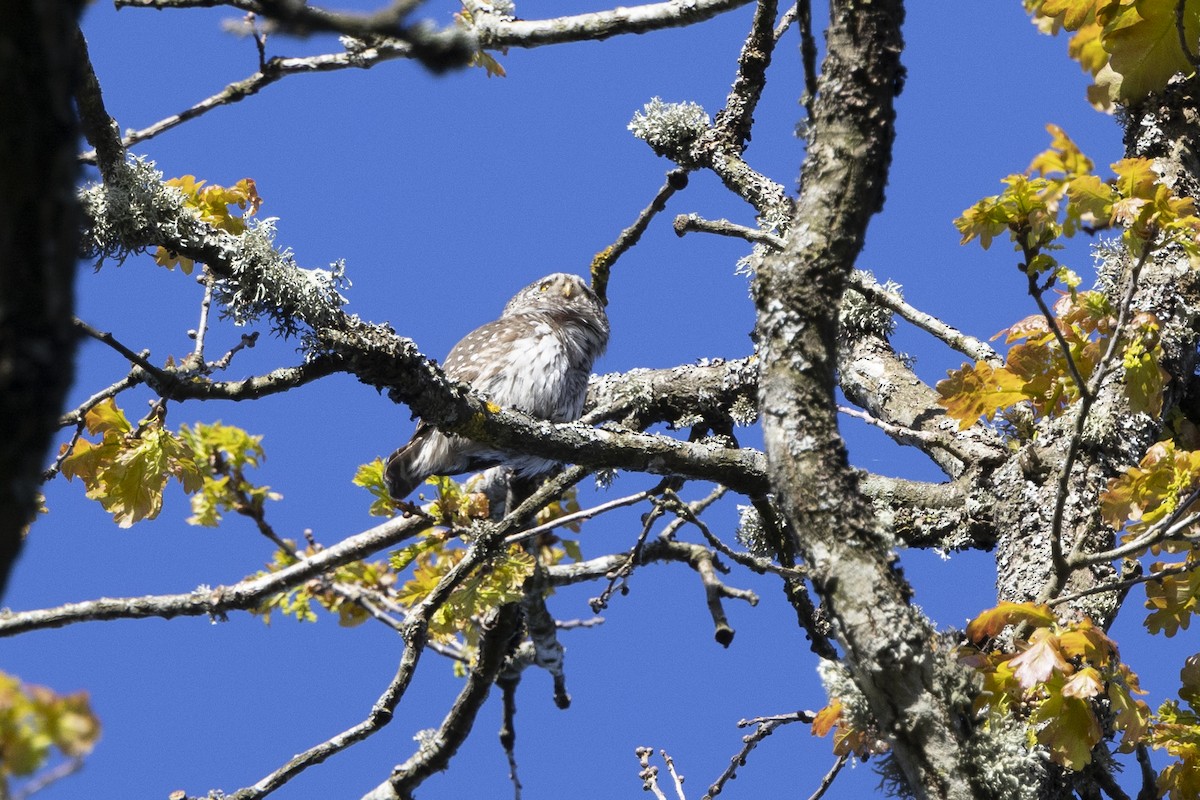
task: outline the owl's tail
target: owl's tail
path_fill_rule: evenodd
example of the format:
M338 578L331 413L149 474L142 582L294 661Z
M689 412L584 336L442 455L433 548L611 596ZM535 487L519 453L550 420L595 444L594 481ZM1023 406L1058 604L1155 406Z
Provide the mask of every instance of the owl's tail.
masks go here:
M387 458L384 470L384 482L392 499L403 500L432 474L429 468L428 450L431 444L430 437L437 433L432 427L420 426L408 443L396 450Z

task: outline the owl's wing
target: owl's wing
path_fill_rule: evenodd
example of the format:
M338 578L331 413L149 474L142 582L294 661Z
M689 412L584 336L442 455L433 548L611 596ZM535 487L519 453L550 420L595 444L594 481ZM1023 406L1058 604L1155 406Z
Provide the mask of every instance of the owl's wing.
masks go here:
M482 325L465 336L452 348L445 361L443 368L448 377L457 381L475 385L495 371L508 368L514 353L513 344L520 339L534 335L535 321L522 314L504 317Z

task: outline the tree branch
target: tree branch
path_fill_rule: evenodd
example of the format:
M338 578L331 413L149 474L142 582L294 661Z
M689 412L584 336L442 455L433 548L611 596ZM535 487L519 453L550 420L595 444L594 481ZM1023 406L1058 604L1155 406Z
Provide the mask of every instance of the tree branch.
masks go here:
M971 727L969 702L942 684L935 669L952 670L950 664L935 666L934 627L908 602L912 590L894 568L886 537L881 536L838 432L835 397L840 301L862 245L869 218L881 207L894 135L894 100L902 77L900 24L905 13L899 0L834 1L826 37L828 49L813 110L799 199L783 253L763 259L754 286L762 360L760 394L771 481L792 528L796 552L807 562L811 579L832 618L850 673L889 743L910 790L916 797L962 798L983 796L963 755ZM929 654L921 659L902 655L915 652Z
M271 574L216 588L202 587L190 593L168 595L101 599L67 604L53 608L19 612L0 610L0 638L36 630L61 627L79 622L156 617L168 619L180 616L211 616L220 620L230 610L247 610L257 607L270 596L287 590L337 567L365 557L413 537L431 525L425 517L397 517L373 528L350 537L304 560Z

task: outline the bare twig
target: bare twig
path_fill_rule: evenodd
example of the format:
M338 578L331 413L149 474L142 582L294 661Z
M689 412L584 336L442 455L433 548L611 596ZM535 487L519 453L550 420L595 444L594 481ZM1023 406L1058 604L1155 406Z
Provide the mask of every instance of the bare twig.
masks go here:
M524 542L535 538L560 527L584 520L590 519L617 508L636 504L653 496L653 490L645 490L584 509L555 518L545 523L509 536L506 540L506 544L510 545Z
M1191 493L1169 516L1151 526L1131 540L1121 546L1102 552L1087 554L1080 553L1074 554L1068 563L1072 569L1093 564L1101 563L1136 554L1157 543L1174 538L1200 521L1200 513L1183 516L1184 512L1200 498L1200 487Z
M1185 8L1188 0L1177 0L1174 10L1174 22L1180 45L1185 56L1193 68L1200 69L1200 56L1193 49L1197 43L1188 39L1185 22Z
M634 545L626 556L622 565L612 573L608 585L599 596L588 600L593 613L598 613L607 607L609 600L619 584L624 587L628 577L639 563L648 536L655 522L660 517L665 513L665 507L662 503L656 502L651 511L645 514L642 528Z
M204 285L204 291L201 302L198 326L192 337L195 343L193 353L193 358L196 364L203 364L205 360L204 355L205 342L209 326L209 315L213 293L214 281L207 267L202 267L202 272L199 281Z
M17 791L12 794L10 800L26 800L33 795L49 787L55 783L78 772L84 767L85 763L83 757L74 757L36 776L25 784Z
M708 790L701 800L710 800L720 794L729 781L735 779L738 768L745 765L748 755L756 748L758 744L782 725L797 722L811 723L815 716L810 712L798 712L789 714L771 716L739 721L738 728L756 725L755 731L743 737L743 747L730 759L730 763Z
M800 24L801 46L801 53L804 71L805 89L802 99L802 104L806 111L806 119L811 121L813 117L813 106L818 90L818 76L816 64L817 49L815 37L812 32L812 16L810 0L798 0L798 17Z
M1052 516L1050 536L1052 571L1038 598L1039 602L1044 602L1057 595L1065 585L1073 570L1070 565L1081 552L1086 537L1079 537L1074 543L1070 554L1064 558L1061 541L1063 518L1069 490L1071 473L1083 443L1083 430L1101 387L1111 371L1128 322L1139 276L1153 249L1148 243L1130 270L1127 286L1120 301L1117 320L1113 328L1107 348L1091 375L1091 385L1086 387L1080 382L1078 386L1081 395L1072 432L1057 483L1055 505ZM1059 341L1075 380L1081 380L1065 342ZM1060 340L1061 333L1051 317L1051 325Z
M834 764L822 779L818 787L809 798L809 800L820 800L831 786L834 780L847 762L849 757L848 754L842 754L837 759Z
M891 310L918 328L936 337L952 348L978 361L986 361L993 364L1000 364L1004 361L995 350L985 342L962 332L930 314L919 310L906 301L897 293L888 290L861 272L852 272L850 279L850 286L869 300ZM777 250L783 250L784 238L770 232L739 225L724 219L708 220L693 214L676 216L673 225L676 234L681 236L689 232L702 232L738 238L765 245Z
M1200 567L1200 562L1192 562L1173 565L1154 572L1118 581L1109 582L1092 586L1074 593L1054 597L1044 601L1046 605L1053 606L1069 603L1084 597L1111 592L1116 592L1136 585L1158 580L1167 577L1193 571Z
M42 474L42 481L48 481L55 477L61 470L63 463L73 452L75 447L82 435L85 425L82 416L77 423L75 430L71 438L60 451L55 460Z
M607 304L607 286L611 268L621 256L638 242L654 217L665 209L666 203L673 194L685 188L688 182L687 169L677 168L667 173L666 180L649 205L640 212L634 223L622 231L615 242L601 251L593 258L591 266L592 286L602 303Z
M797 20L799 9L797 4L795 4L784 12L774 30L774 37L776 45L786 32Z
M648 760L654 753L653 748L647 747L639 747L635 749L635 754L638 758L641 769L639 776L643 782L643 790L652 792L657 800L667 800L666 796L658 785L658 767L651 765Z
M116 339L112 332L102 332L76 317L73 321L76 328L93 338L108 346L120 354L132 363L140 367L147 372L156 376L166 376L163 371L147 360L150 351L145 350L140 353L136 353Z
M677 215L673 222L673 228L678 237L690 232L703 232L736 238L741 238L751 242L764 244L777 249L782 249L785 241L778 235L762 230L740 225L725 219L709 220L694 214Z
M181 616L210 616L221 619L228 611L254 609L272 595L285 591L330 570L396 545L416 535L430 526L431 522L422 516L395 518L346 539L293 565L267 575L216 588L203 587L185 594L100 599L23 612L0 611L0 638L34 630L63 627L75 623L115 619L170 618Z
M913 325L940 340L952 348L978 361L984 361L997 365L1004 361L995 350L985 342L962 332L934 316L915 308L895 292L889 291L862 272L851 272L849 280L850 286L868 299L891 310Z

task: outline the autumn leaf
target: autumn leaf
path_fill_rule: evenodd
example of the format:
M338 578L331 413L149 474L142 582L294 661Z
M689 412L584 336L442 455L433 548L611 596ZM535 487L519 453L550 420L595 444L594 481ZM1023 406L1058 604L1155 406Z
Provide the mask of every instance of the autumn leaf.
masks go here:
M1103 46L1110 54L1109 67L1119 79L1114 86L1113 99L1125 103L1138 100L1165 87L1168 80L1176 73L1191 74L1194 69L1182 50L1175 22L1176 0L1140 0L1135 5L1126 7L1106 25L1102 37ZM1200 5L1188 2L1184 9L1185 38L1192 43L1200 40Z
M1151 610L1144 621L1145 626L1152 635L1161 632L1170 639L1181 629L1188 629L1192 615L1197 612L1197 605L1200 598L1200 575L1194 570L1180 575L1169 575L1146 583L1146 608ZM1151 569L1158 571L1162 570L1163 564L1154 564Z
M1077 771L1087 766L1091 761L1091 751L1103 736L1103 730L1089 702L1085 699L1067 696L1061 693L1053 693L1039 706L1032 719L1036 723L1045 723L1036 732L1037 741L1047 747L1051 760L1063 767Z
M1103 690L1103 685L1099 673L1096 669L1089 667L1077 672L1069 677L1065 682L1062 688L1062 694L1066 697L1074 697L1086 699L1099 695Z
M1055 624L1056 619L1051 609L1046 605L1027 603L1002 602L997 606L981 613L969 623L966 631L967 639L978 644L988 639L995 639L1007 626L1030 626L1034 628L1043 628Z
M987 362L980 361L973 365L965 364L958 370L947 373L948 377L935 385L940 396L939 402L951 417L958 421L960 429L970 428L981 416L991 421L999 410L1026 399L1023 380L1003 367L995 368Z
M1014 669L1014 673L1023 688L1028 689L1040 683L1046 682L1055 672L1066 673L1070 668L1058 648L1057 638L1043 630L1035 631L1033 644L1008 662Z
M834 698L815 715L810 728L810 734L814 736L823 737L829 733L840 720L842 713L842 705L840 699Z

